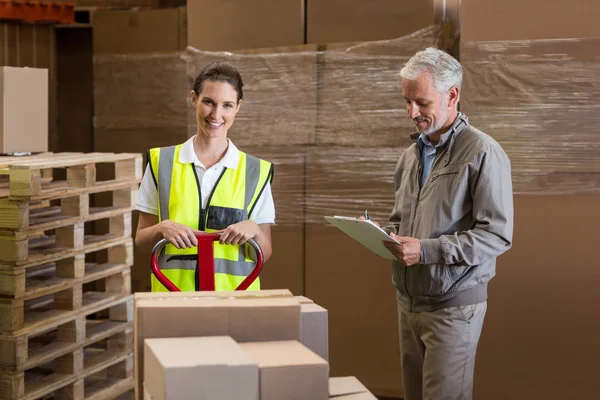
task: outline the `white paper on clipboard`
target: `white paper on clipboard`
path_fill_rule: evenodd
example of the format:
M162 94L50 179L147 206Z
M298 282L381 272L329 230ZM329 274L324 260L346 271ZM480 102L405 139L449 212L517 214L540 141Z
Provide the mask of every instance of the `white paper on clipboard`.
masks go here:
M326 216L324 218L329 222L377 255L386 259L395 260L395 258L383 244L382 241L386 241L399 244L399 242L389 236L384 230L377 226L369 220L362 220L355 218L339 216L332 217Z

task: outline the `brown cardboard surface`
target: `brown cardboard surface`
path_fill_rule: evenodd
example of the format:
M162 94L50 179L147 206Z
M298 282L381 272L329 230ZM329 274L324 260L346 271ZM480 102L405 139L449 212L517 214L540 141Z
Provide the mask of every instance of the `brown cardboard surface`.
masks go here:
M281 399L292 400L319 400L328 398L328 385L329 367L327 362L297 341L278 341L276 342L248 343L241 343L242 349L248 353L250 357L258 363L260 370L260 400L277 400Z
M188 45L200 50L221 51L267 47L298 45L304 44L304 0L256 0L251 2L239 0L233 0L217 2L209 0L198 0L188 2ZM223 29L223 17L227 22L227 29Z
M301 303L301 343L320 356L325 360L329 360L328 326L328 312L325 308L313 303Z
M348 400L376 400L376 397L372 395L364 385L355 377L351 376L352 377L335 377L329 379L329 399Z
M57 0L60 2L67 2L74 3L78 6L97 7L158 7L162 6L162 3L166 3L168 0Z
M352 376L348 377L331 377L329 380L329 396L333 397L358 393L365 392L367 391L367 388L355 377Z
M401 93L401 82L399 72L405 64L416 52L438 44L440 29L431 28L421 31L413 36L387 41L360 43L330 44L322 47L327 50L320 57L319 110L317 124L316 143L320 146L343 146L363 149L369 147L397 147L406 148L412 143L408 135L401 133L414 131L414 125L397 99L397 93ZM352 162L356 164L357 158L367 153L354 154ZM365 102L364 98L378 98L376 102ZM395 155L394 165L397 160Z
M600 27L597 21L597 17L600 12L600 3L595 0L574 0L570 1L554 0L530 0L526 1L516 0L462 0L460 21L461 25L461 42L478 41L522 40L595 37L600 36Z
M215 299L229 299L233 298L242 299L258 299L281 298L292 298L293 294L287 289L275 289L271 290L251 291L236 291L210 292L206 291L190 292L139 292L134 294L134 298L136 302L140 300L162 300L185 299L206 299L210 300Z
M300 228L288 228L273 226L271 230L273 253L270 259L264 264L263 269L260 275L262 289L269 289L281 287L285 287L295 294L302 294L304 291L304 245L303 247L304 235ZM278 209L280 203L275 202L277 214L280 215Z
M307 0L307 43L323 43L378 40L390 39L406 35L433 24L434 20L434 11L433 0L355 0L350 7L346 0Z
M95 10L93 19L94 39L94 54L116 54L137 53L172 52L185 50L187 44L186 31L186 11L185 7L169 9L145 10Z
M135 331L136 395L138 399L142 397L143 359L143 340L151 338L227 335L238 341L300 340L300 304L295 298L259 299L221 299L215 300L197 296L167 300L140 299L148 294L137 294L139 299L135 303Z
M56 28L57 80L60 84L57 89L57 103L58 123L57 128L56 151L65 152L92 152L94 143L92 122L94 114L93 93L93 64L92 41L92 28Z
M49 110L48 95L48 70L40 68L30 68L0 67L0 74L0 153L19 152L43 152L48 151L48 114ZM37 94L32 97L31 93Z
M301 304L314 304L314 302L310 299L304 296L296 296L296 297L300 303Z
M572 398L575 389L577 398L596 398L598 394L598 368L600 319L598 315L600 271L597 255L597 239L600 235L600 214L598 210L600 196L515 196L515 230L513 248L498 259L497 276L490 282L488 308L478 349L476 364L474 398L490 400L503 400L510 398L541 400L552 398Z
M360 392L362 393L357 393L351 394L332 397L330 397L330 399L343 400L377 400L377 399L372 393L368 392Z
M343 233L333 229L324 228L320 229L314 228L307 231L307 255L306 266L307 288L306 295L329 311L329 354L332 376L343 376L354 375L377 395L403 397L400 363L399 343L395 291L391 282L391 263L376 256Z
M214 337L203 337L147 339L144 344L144 389L154 400L182 400L239 399L258 400L259 390L259 372L258 365L230 336L218 336Z

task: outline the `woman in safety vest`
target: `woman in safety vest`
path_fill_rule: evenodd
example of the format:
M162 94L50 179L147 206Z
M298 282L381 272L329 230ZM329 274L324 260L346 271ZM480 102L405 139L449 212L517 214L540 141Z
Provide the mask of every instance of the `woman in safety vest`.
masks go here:
M248 254L246 241L252 237L261 247L265 262L272 254L270 224L274 224L275 212L271 189L273 164L242 152L226 137L243 102L243 81L238 71L228 63L216 62L204 67L196 79L190 97L195 110L197 125L197 134L184 143L174 146L148 150L148 162L140 189L136 208L141 211L137 229L136 246L148 252L162 237L170 241L159 259L160 270L182 291L198 290L195 275L197 264L197 241L195 235L197 231L213 232L222 231L220 241L214 243L215 273L215 287L217 291L234 290L252 270L255 264ZM152 291L167 291L164 287L152 276ZM261 289L258 278L248 290Z

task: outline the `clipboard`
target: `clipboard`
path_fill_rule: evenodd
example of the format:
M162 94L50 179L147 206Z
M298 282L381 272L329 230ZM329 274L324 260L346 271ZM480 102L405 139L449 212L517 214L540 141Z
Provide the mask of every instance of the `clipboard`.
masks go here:
M384 241L399 244L399 242L392 238L382 229L369 220L362 220L355 218L339 216L325 216L324 218L339 229L374 253L383 258L391 260L396 259L382 243Z

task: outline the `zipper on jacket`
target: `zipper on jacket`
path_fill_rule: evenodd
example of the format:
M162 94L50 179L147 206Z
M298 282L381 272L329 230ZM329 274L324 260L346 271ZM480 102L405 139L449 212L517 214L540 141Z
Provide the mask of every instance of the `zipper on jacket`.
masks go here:
M458 172L457 171L453 171L453 172L442 173L435 175L430 178L430 181L433 182L438 178L442 176L451 175L457 174Z
M417 146L418 164L418 168L416 178L416 182L418 189L416 197L413 201L415 202L414 208L412 208L411 213L410 229L409 233L412 238L414 229L414 224L416 217L417 210L419 203L421 190L422 190L420 182L423 169L422 163L422 159L420 150ZM409 293L407 281L408 267L404 266L404 283L405 289L409 302L409 311L413 312L413 299Z

